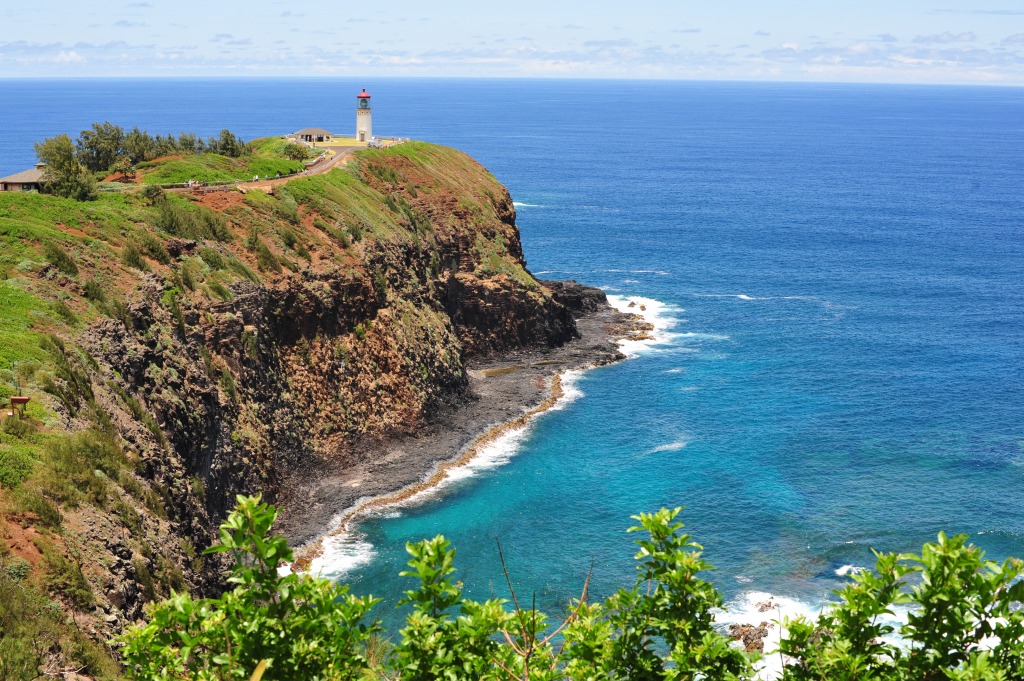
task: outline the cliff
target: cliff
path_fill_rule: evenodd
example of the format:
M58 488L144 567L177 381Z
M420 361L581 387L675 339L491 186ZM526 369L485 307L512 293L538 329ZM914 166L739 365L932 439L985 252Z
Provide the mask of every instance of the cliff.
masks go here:
M358 153L344 169L294 180L265 192L165 193L149 190L111 194L89 204L40 195L0 194L0 400L18 392L32 396L27 418L5 417L0 434L0 563L0 618L53 628L42 656L85 663L93 675L116 674L99 643L141 616L143 604L176 589L210 594L220 588L220 566L201 554L238 494L260 492L274 500L286 478L351 465L366 445L416 433L437 414L472 399L466 361L520 350L561 346L578 335L572 312L600 304L601 294L539 282L526 270L510 195L485 169L461 152L419 142ZM3 588L17 584L40 598L12 602ZM68 628L59 614L43 612L50 597L76 625Z

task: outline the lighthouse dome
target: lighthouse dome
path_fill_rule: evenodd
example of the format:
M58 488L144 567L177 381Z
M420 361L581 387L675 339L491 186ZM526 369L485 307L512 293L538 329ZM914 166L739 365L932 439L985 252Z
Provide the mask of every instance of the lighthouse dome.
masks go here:
M363 88L361 93L357 94L357 98L362 99L371 99L371 94L367 93L365 88Z

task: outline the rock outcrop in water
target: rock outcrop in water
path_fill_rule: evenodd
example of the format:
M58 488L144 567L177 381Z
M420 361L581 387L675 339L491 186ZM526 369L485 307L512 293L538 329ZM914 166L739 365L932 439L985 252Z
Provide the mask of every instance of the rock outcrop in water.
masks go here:
M108 196L88 205L37 195L0 197L0 222L22 226L5 237L21 260L4 263L3 289L47 312L27 317L23 335L3 340L26 345L16 373L33 394L34 416L19 426L7 420L0 456L17 446L29 452L25 471L3 482L5 553L28 561L30 577L99 641L141 616L143 603L175 589L212 593L221 586L216 560L200 555L238 494L259 492L274 500L284 479L307 470L342 469L357 459L367 444L416 433L434 414L472 399L465 361L523 349L560 346L578 335L573 315L607 305L601 292L570 282L540 282L526 271L510 195L485 169L459 151L410 142L388 150L359 153L346 169L292 181L274 192L161 195L154 192ZM30 545L14 525L40 529L46 540ZM68 562L74 589L52 575Z

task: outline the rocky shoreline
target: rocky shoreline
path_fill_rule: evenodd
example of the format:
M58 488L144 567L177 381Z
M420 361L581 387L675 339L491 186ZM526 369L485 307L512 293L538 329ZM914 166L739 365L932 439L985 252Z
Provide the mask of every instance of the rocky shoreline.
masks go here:
M352 448L361 451L355 462L347 461L344 470L332 470L327 466L294 475L284 481L279 499L282 511L277 525L293 546L306 546L305 557L315 554L317 540L335 530L352 512L373 500L414 493L429 485L444 465L470 455L483 436L510 423L548 408L557 377L567 371L597 367L624 359L616 344L619 339L644 337L651 328L639 315L623 313L611 307L602 291L572 282L545 282L557 300L568 307L574 314L579 337L559 347L519 350L467 361L469 388L467 400L437 413L417 435L361 444Z

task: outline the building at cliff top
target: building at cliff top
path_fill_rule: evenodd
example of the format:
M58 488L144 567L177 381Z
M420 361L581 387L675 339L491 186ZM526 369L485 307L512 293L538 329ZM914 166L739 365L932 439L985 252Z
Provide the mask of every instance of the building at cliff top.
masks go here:
M46 163L41 162L36 164L34 168L19 172L0 179L0 191L38 191L41 185Z
M322 128L313 128L305 128L294 133L293 136L298 139L307 142L330 142L334 134Z

